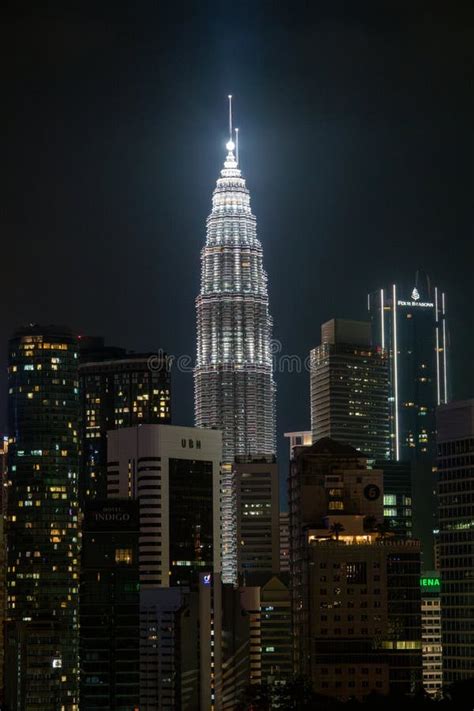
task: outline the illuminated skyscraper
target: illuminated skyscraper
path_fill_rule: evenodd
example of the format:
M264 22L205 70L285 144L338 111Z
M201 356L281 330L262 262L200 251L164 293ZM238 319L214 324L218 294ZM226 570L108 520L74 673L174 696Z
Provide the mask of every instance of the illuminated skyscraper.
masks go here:
M436 527L435 480L433 470L436 453L436 427L435 414L437 406L448 402L449 394L448 365L448 338L446 318L446 297L437 287L433 287L428 276L421 272L417 272L414 283L409 286L394 285L369 294L368 307L372 325L373 344L387 350L390 366L392 460L412 462L412 483L414 506L414 534L422 540L425 567L432 568L433 545L432 530Z
M107 431L140 424L168 424L171 418L170 407L170 362L165 354L133 353L121 348L105 346L102 338L79 337L80 353L79 377L80 387L80 433L81 441L79 495L80 507L84 511L86 501L97 498L102 499L107 496Z
M310 387L311 391L311 416L313 443L324 437L330 437L340 442L349 444L373 458L384 459L390 456L390 429L388 359L383 349L371 346L370 323L340 319L333 319L321 326L321 344L311 351Z
M368 307L372 323L372 339L375 345L387 350L390 360L390 373L391 381L393 458L398 460L431 457L436 453L436 437L435 410L437 406L448 401L448 367L446 313L446 296L436 287L432 287L428 277L418 271L415 280L415 285L409 288L397 285L374 292L369 296Z
M7 581L7 617L6 692L8 708L75 711L78 707L78 588L79 584L78 483L78 415L79 411L78 346L76 337L64 327L30 326L17 332L10 341L9 362L9 428L7 524L8 556Z
M271 457L275 455L275 384L273 378L271 352L272 320L269 311L267 276L263 267L263 250L256 233L256 220L251 211L249 193L239 167L238 147L232 139L231 111L229 117L229 140L226 145L227 155L213 194L211 213L207 219L207 237L201 256L201 290L196 300L197 322L197 359L194 373L196 426L221 429L223 440L222 498L223 539L222 544L223 582L235 582L237 567L237 545L236 496L232 466L236 456L252 458Z
M249 193L239 167L236 147L231 137L226 145L227 155L213 194L211 213L208 218L206 243L202 252L201 291L196 300L197 318L197 361L195 371L195 418L197 426L221 429L223 436L223 461L230 464L237 455L254 457L275 455L275 385L273 379L270 345L272 334L272 320L269 314L267 279L263 266L263 251L256 232L256 220L251 211Z

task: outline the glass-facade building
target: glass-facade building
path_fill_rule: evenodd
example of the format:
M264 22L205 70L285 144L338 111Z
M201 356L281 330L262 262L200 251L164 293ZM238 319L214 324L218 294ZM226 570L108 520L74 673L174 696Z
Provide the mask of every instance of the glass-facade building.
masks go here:
M267 276L263 264L263 250L257 235L256 219L251 210L249 192L239 166L238 147L233 143L231 126L230 137L226 145L227 155L212 197L212 209L206 224L206 241L201 253L201 288L196 300L197 354L194 372L194 394L195 426L217 429L222 432L223 454L221 505L223 521L222 562L223 583L235 583L237 579L237 543L236 495L232 467L236 455L254 458L275 456L276 446L275 401L276 388L273 376L271 345L273 323L269 311Z
M387 350L390 361L392 440L393 459L399 460L428 457L433 457L436 451L436 434L435 411L437 406L448 401L448 342L446 318L446 296L436 287L432 287L428 277L418 274L413 287L395 285L369 294L368 307L372 325L373 343Z
M78 593L79 579L78 498L78 462L79 448L78 415L79 410L78 345L76 337L64 327L29 326L15 333L9 344L9 429L7 525L8 544L7 591L7 701L9 708L71 711L78 708Z
M411 285L394 284L371 293L368 298L368 310L371 321L373 343L387 351L389 360L391 419L391 459L410 462L412 466L413 520L414 534L422 540L423 561L426 568L433 568L433 530L437 528L436 515L436 482L434 473L436 453L436 407L448 401L449 395L449 341L446 317L446 295L437 287L432 285L428 276L418 271Z
M451 403L440 408L437 415L438 435L438 457L439 537L438 542L441 579L441 603L443 658L443 683L447 685L472 676L474 667L474 400Z
M369 323L334 319L321 326L321 345L311 350L310 361L311 421L313 442L326 437L351 445L371 458L383 459L390 456L389 372L386 352L379 347L375 348L371 346Z
M138 559L139 527L138 502L133 500L117 500L110 501L95 500L87 503L82 524L82 540L80 586L80 711L96 711L100 709L127 711L138 707L140 702L139 683L140 600Z
M250 206L250 196L238 164L234 143L231 139L227 144L227 156L212 197L212 210L207 220L206 242L201 255L201 289L196 301L197 323L197 360L194 374L195 390L195 424L199 427L217 428L223 433L223 462L233 463L235 456L273 456L275 452L275 384L273 379L271 349L272 321L269 311L267 276L263 267L263 249L257 237L256 222Z
M80 501L82 509L86 501L97 498L106 498L107 486L107 431L138 424L169 423L171 419L171 406L170 361L163 353L145 354L130 353L121 348L105 346L101 338L80 337L79 341L80 347L80 362L79 371L81 416L80 421L81 444L80 465Z
M139 553L140 581L142 589L175 586L195 586L199 574L204 571L220 572L220 542L221 538L220 485L221 435L218 431L168 425L143 425L134 427L120 428L108 433L108 498L136 498L139 502L140 528L140 549Z

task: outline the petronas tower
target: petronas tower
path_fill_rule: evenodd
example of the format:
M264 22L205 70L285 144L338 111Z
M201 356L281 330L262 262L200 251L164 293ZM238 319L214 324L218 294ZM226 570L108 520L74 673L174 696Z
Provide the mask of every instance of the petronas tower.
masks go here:
M238 150L232 139L232 128L230 119L230 137L226 146L227 154L213 194L211 212L207 220L206 242L201 255L201 290L196 300L197 320L197 359L195 371L195 420L197 426L218 428L223 432L223 462L231 464L237 456L252 457L272 456L275 452L275 386L273 378L271 353L272 321L269 311L267 277L263 267L263 250L257 237L256 220L251 211L249 193L239 167Z

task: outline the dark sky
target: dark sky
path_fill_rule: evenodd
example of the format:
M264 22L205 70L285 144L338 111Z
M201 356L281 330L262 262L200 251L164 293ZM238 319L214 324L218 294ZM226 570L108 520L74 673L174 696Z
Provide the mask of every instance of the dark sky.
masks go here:
M194 299L199 287L200 255L212 190L223 160L226 135L226 94L234 93L236 121L241 130L241 159L264 249L276 335L286 352L304 355L319 342L319 323L334 316L365 318L367 291L399 279L411 282L416 268L423 267L447 293L452 346L453 396L474 396L473 247L474 5L470 2L298 2L102 2L16 3L2 11L1 46L1 281L2 297L1 342L4 355L11 330L28 321L67 323L79 332L104 335L108 342L137 350L163 348L172 354L195 353ZM278 376L278 432L309 427L308 377L304 374ZM175 424L192 424L192 376L175 374L173 404Z

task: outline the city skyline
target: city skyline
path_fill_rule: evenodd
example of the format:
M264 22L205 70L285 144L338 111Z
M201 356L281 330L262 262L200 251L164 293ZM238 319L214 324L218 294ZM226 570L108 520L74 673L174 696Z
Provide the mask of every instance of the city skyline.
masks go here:
M239 3L232 10L217 2L169 5L117 3L73 9L54 3L4 12L5 106L0 122L4 145L2 245L5 363L0 354L0 436L0 707L6 711L93 711L97 708L178 711L240 711L404 703L409 707L452 708L474 693L474 403L474 316L472 308L472 126L474 119L474 8L462 2L456 11L376 2L323 7L316 3Z
M12 71L4 88L11 111L4 114L5 162L13 168L3 192L5 204L2 232L9 237L5 254L4 302L15 301L2 320L3 365L8 337L22 322L67 323L79 332L102 334L107 341L142 353L162 347L169 353L194 355L194 297L199 287L199 259L209 195L227 138L224 99L229 92L238 97L243 170L252 178L252 196L268 272L275 335L286 351L305 357L317 344L320 324L332 317L364 319L367 291L408 278L422 266L449 295L449 322L458 342L453 342L452 398L468 398L474 389L472 311L464 296L469 290L471 163L467 150L474 111L464 60L472 64L472 7L427 17L413 7L409 19L402 8L394 11L395 24L387 41L390 11L366 6L358 14L334 9L294 9L286 32L286 11L277 7L269 24L263 10L256 10L250 28L240 8L233 9L232 53L222 39L228 36L227 11L205 7L191 19L184 18L172 43L166 34L179 21L174 8L164 9L158 37L153 26L154 15L131 18L124 8L115 8L110 31L105 31L105 8L81 20L91 28L84 41L66 42L73 18L66 9L56 14L53 42L61 61L53 81L48 75L48 58L41 52L33 64L12 54ZM285 451L281 432L309 428L307 377L278 374L278 453ZM193 425L192 376L184 375L175 382L175 421ZM23 111L17 88L32 80L45 84L33 110ZM20 26L29 33L42 13L38 10L23 25L13 16L5 46L17 40ZM202 38L198 63L189 62L195 34ZM71 249L77 266L65 278L58 266L68 262ZM434 48L441 45L449 47L442 72ZM120 28L131 19L131 38L121 43ZM127 268L138 276L129 288L121 278ZM23 273L21 294L11 275ZM457 249L446 259L446 247L453 238ZM411 59L402 65L397 61L402 48ZM380 58L391 68L387 74L379 74ZM404 42L406 27L411 28L412 42ZM42 249L49 255L38 271ZM80 288L87 273L89 289ZM338 52L338 37L346 51ZM30 210L21 211L26 198ZM46 139L49 158L42 150Z

